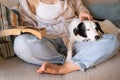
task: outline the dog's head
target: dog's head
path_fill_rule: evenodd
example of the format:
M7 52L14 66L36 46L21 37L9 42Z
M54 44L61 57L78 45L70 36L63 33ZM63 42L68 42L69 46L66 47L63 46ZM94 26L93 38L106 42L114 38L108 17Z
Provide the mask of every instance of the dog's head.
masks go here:
M100 39L100 34L97 32L100 31L102 33L104 33L101 28L98 22L88 21L82 21L84 22L80 22L77 26L78 27L74 28L73 32L75 36L79 36L84 38L82 39L94 41Z

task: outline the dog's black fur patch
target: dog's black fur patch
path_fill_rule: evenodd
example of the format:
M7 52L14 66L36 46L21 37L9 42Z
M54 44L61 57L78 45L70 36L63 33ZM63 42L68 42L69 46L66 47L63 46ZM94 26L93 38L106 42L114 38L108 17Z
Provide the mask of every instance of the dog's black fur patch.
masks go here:
M79 35L83 37L87 37L85 27L82 21L80 24L79 22L79 26L78 24L77 29L76 27L73 31L76 36L79 34Z

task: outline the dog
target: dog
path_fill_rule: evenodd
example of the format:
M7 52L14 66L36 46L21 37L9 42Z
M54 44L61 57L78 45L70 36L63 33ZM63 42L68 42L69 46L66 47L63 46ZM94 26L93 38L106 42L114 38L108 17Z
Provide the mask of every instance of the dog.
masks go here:
M74 20L70 23L69 30L69 35L70 33L69 39L68 48L66 60L67 61L71 60L69 59L72 58L72 50L73 44L77 41L90 41L88 40L94 41L99 40L101 37L99 33L98 32L102 33L103 34L104 33L100 26L98 22L90 21L86 20L86 21L79 22L81 21L77 18L73 19Z

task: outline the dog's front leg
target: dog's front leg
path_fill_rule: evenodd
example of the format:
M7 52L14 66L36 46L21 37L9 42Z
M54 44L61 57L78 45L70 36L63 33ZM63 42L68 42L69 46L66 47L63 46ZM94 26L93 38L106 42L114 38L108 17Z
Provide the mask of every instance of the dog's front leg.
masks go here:
M72 57L72 55L73 51L72 53L73 47L74 40L70 40L68 44L68 49L67 54L66 61L69 61Z

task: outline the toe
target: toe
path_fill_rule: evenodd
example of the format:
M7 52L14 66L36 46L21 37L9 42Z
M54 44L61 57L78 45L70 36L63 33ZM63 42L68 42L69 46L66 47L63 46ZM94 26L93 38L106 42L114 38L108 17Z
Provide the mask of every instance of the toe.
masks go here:
M37 73L43 73L45 71L46 65L48 63L44 62L46 63L43 63L39 69L38 68Z

